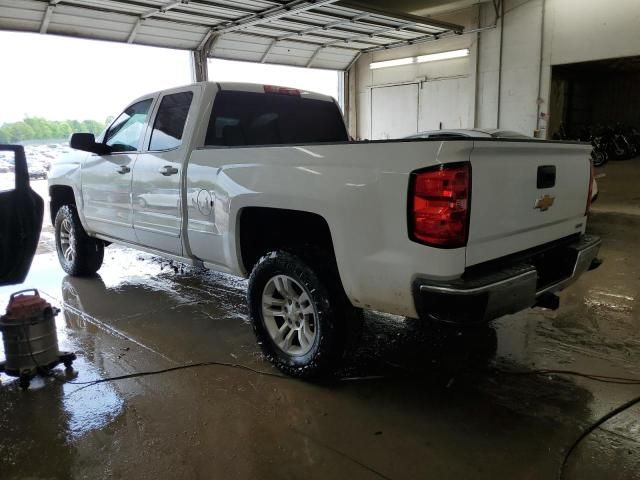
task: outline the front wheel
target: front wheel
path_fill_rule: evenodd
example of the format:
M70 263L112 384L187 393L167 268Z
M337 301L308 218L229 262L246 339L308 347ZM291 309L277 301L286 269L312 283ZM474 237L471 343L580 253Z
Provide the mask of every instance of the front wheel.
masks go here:
M90 276L96 273L102 265L104 254L104 243L100 240L89 237L82 226L75 207L66 204L58 210L54 223L56 248L60 264L65 272L73 276Z
M316 266L314 270L306 260L287 252L276 251L262 257L252 272L249 280L248 295L249 312L256 337L265 355L275 366L288 375L303 378L318 377L331 371L341 356L344 345L348 309L353 309L328 282L340 282L332 274Z

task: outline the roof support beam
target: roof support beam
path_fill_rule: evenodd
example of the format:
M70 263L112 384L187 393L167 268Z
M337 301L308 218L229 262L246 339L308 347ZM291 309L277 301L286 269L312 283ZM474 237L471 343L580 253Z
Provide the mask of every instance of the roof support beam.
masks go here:
M290 39L289 41L306 45L311 45L316 47L325 46L321 42L302 39ZM270 36L268 35L250 32L242 32L242 35L251 37L260 38L265 38L270 40L277 39L277 37ZM334 49L353 51L360 51L361 49L356 47L344 45L339 45L337 44L330 47Z
M48 5L46 8L45 13L43 17L39 33L43 34L47 33L48 26L54 9L55 7L52 5Z
M333 28L358 22L360 20L365 18L370 15L368 13L364 13L355 16L347 20L341 20L324 25L311 27L295 33L283 35L284 36L279 37L279 40L283 40L291 38L298 36L303 36L313 32L321 31L325 31Z
M312 55L307 62L305 66L306 68L310 68L312 64L315 60L318 55L322 50L325 47L323 46L322 46L315 50L315 51Z
M197 50L203 50L207 43L213 36L213 31L209 30L203 37L197 48Z
M404 24L392 27L384 28L371 32L365 34L365 33L330 42L325 45L330 46L342 43L358 42L361 39L371 39L376 36L385 34L386 32L400 31L412 25L409 21ZM427 34L427 36L437 36L437 34Z
M344 16L344 14L333 13L329 14L316 10L312 12L317 19L321 19L325 17L329 20L337 20L346 22L344 25L335 27L327 30L341 33L362 34L362 30L358 28L353 28L353 26L379 29L384 28L390 28L394 26L377 19L371 14L367 17L360 18L356 21L351 22L352 16ZM404 29L407 33L416 34L427 34L432 30L441 31L442 29L437 27L419 24L412 24ZM322 27L322 24L315 23L311 23L298 17L284 18L279 21L289 24L299 24L308 27ZM392 16L385 16L389 19L398 22L404 25L409 21L406 20L400 20ZM395 37L400 40L397 34L387 34L391 37ZM267 27L264 24L259 27Z
M62 0L51 0L45 11L40 28L39 33L43 34L47 33L48 28L54 8Z
M319 18L326 18L333 21L325 24L310 22L297 16L278 18L280 22L296 28L289 33L285 33L278 38L284 40L283 37L292 38L302 36L297 28L301 27L305 30L304 35L315 31L314 36L326 37L331 40L340 39L334 35L346 34L363 35L363 31L357 27L371 28L376 26L378 30L385 28L391 28L386 34L378 33L377 37L384 37L383 41L389 40L396 41L404 40L406 38L388 24L375 19L372 14L366 12L355 15L346 15L342 13L329 13L315 9L312 14ZM419 24L408 25L405 19L401 25L407 25L402 28L405 33L424 35L430 32L423 29L432 29L443 30L436 27ZM229 21L217 15L208 14L200 16L210 24L211 20L221 27L228 25ZM217 2L209 2L205 4L198 0L190 0L189 4L194 6L211 5L233 12L228 6L223 7ZM280 26L276 27L266 22L254 26L273 29L286 30ZM174 11L182 13L192 13L185 9L176 7ZM246 9L239 10L235 13L247 13ZM399 21L394 15L389 18ZM376 46L375 41L371 46ZM250 11L251 15L256 13Z
M465 30L463 26L447 22L436 20L432 18L418 16L409 14L391 9L380 9L370 6L368 3L355 0L344 0L339 2L339 5L344 7L351 8L365 12L366 12L409 22L414 24L454 31L454 32L459 33Z
M150 10L140 15L140 19L145 19L153 16L159 13L164 13L183 4L188 4L190 0L174 0L174 1L156 8Z
M283 4L251 14L245 16L233 21L227 22L220 26L214 28L217 33L221 34L239 30L250 26L274 20L337 2L338 0L293 0Z
M127 39L127 43L133 43L134 40L138 30L144 19L140 18L138 18L131 31Z
M424 43L441 39L453 36L457 36L470 34L487 29L492 29L496 26L492 26L479 29L470 30L462 32L448 31L441 34L426 35L412 39L396 42L392 44L385 45L363 49L361 53L367 53L371 52L391 49L404 46Z
M361 52L358 52L353 58L350 62L345 69L346 72L349 72L355 64L358 61L362 54Z
M275 38L279 41L284 40L295 42L306 42L318 45L329 43L338 42L344 39L337 30L332 30L328 29L318 33L309 34L310 37L317 37L314 39L305 39L301 36L297 35L298 31L292 29L288 25L287 27L277 26L268 23L259 25L260 31L274 31L274 35L261 34L269 38ZM262 35L249 29L238 32L243 35ZM370 46L377 46L381 43L374 41L364 41ZM402 40L402 38L393 37L388 40L397 41ZM287 19L287 24L293 24L297 23L297 18L294 22ZM276 36L276 33L287 32ZM283 39L282 36L286 36L289 38ZM360 33L357 35L366 35Z
M273 48L274 48L278 41L278 39L274 39L268 46L261 58L259 63L265 63L266 59L271 52Z

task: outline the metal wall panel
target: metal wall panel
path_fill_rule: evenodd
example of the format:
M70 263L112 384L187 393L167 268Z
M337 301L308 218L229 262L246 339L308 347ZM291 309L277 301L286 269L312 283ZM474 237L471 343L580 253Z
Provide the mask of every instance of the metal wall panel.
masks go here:
M418 132L418 109L419 87L417 83L412 84L384 87L371 88L372 115L371 120L371 139L388 139L401 138Z
M38 31L40 27L46 6L46 4L37 1L21 0L5 0L0 2L0 28L9 30L32 31Z

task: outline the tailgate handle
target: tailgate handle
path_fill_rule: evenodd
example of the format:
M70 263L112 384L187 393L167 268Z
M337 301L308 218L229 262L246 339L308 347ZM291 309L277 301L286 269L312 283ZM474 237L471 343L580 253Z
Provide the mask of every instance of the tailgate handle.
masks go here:
M555 186L556 176L556 167L552 165L544 165L538 167L537 174L537 188L540 189L550 188Z

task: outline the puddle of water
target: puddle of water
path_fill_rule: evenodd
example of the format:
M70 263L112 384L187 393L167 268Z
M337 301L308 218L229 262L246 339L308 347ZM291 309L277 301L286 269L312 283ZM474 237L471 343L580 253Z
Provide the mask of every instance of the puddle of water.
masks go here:
M38 376L33 379L27 392L21 391L18 385L18 379L4 374L0 374L0 389L4 398L3 407L0 411L0 425L6 421L33 424L32 408L37 407L48 412L44 420L57 423L58 433L71 442L91 431L102 429L122 413L125 403L122 397L111 384L105 383L85 388L81 385L76 385L70 382L84 382L102 378L100 370L81 353L86 349L78 341L77 336L67 320L70 314L63 309L56 319L56 328L60 351L77 352L78 358L73 362L73 371L65 371L62 365L54 368L52 377L44 378ZM55 301L44 294L45 299L60 308ZM88 332L77 324L81 335ZM0 357L5 358L3 345L0 349Z

